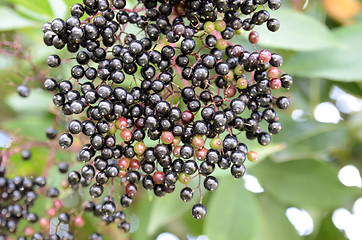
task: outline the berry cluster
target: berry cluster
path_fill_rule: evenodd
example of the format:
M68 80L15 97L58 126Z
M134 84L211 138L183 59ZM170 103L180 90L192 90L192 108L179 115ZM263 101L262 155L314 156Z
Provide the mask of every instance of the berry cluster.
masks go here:
M17 230L19 222L23 219L30 225L32 225L39 222L39 218L37 214L33 213L31 210L39 194L44 188L46 184L46 179L43 177L38 177L34 179L24 177L16 176L12 179L5 176L6 171L6 167L0 167L0 233L0 239L7 239L5 233L15 233ZM19 236L18 239L24 239L33 236L33 239L43 239L41 232L37 234L32 226L29 226L24 229L23 236ZM46 192L46 197L54 198L59 195L59 191L55 188L49 188Z
M87 202L83 207L108 223L117 222L120 229L129 232L130 226L121 210L130 206L139 186L152 191L159 197L174 192L177 180L186 185L179 191L182 201L190 201L198 188L200 192L200 202L193 206L192 215L196 220L206 216L206 208L202 203L201 184L208 192L218 189L218 180L212 174L216 167L229 170L233 178L241 178L245 172L244 162L247 157L254 162L257 158L257 153L248 149L246 144L241 142L238 134L244 131L247 139L256 139L262 145L269 145L272 134L278 134L282 127L274 107L285 110L290 104L287 96L275 97L271 94L282 87L288 89L294 84L292 77L278 69L283 63L282 57L265 49L257 51L255 45L259 39L258 33L253 30L254 26L265 24L271 32L280 29L278 20L270 17L267 7L271 10L278 10L282 0L218 0L214 1L196 0L140 0L137 5L127 9L125 0L85 0L71 7L71 16L67 20L57 19L43 25L44 44L60 49L65 48L76 56L65 61L73 63L69 79L58 81L53 78L45 79L44 88L54 92L53 102L65 115L72 116L67 125L67 132L58 137L60 146L66 149L72 145L74 135L81 134L89 137L76 158L86 164L78 171L71 171L68 175L68 182L73 189L89 186L89 194L95 198L101 197L107 185L119 180L124 189L118 204L113 195L113 190L104 197L102 203ZM249 41L254 44L255 52L249 52L241 45L230 42L236 35L240 35L245 31L249 31ZM47 63L51 68L59 67L63 61L57 54L47 57ZM200 183L196 189L189 187L188 182L197 175ZM268 130L262 130L261 123L265 119Z
M54 220L58 222L52 227L57 228L62 224L69 226L70 223L74 228L79 228L85 225L85 219L80 215L75 215L74 212L67 210L63 205L63 201L59 199L60 191L54 187L46 187L46 178L42 176L36 177L23 177L17 176L10 178L6 178L6 168L1 166L0 167L0 240L12 240L11 235L16 235L18 240L27 240L25 239L42 240L46 239L53 240L75 240L74 234L70 231L52 233L50 222ZM44 200L45 197L50 199L51 203L51 207L43 209L44 213L36 213L32 210L38 199ZM120 228L125 229L129 228L128 223L124 221L125 217L121 211L116 213L117 220L121 219ZM97 211L101 211L98 206L95 207L93 203L89 202L84 208L85 212L98 207ZM21 157L25 160L29 160L31 155L28 150L22 150ZM99 240L103 237L98 233L94 233L88 238L91 240ZM63 163L59 163L59 169L62 173L67 171L67 165ZM0 156L0 164L4 160Z

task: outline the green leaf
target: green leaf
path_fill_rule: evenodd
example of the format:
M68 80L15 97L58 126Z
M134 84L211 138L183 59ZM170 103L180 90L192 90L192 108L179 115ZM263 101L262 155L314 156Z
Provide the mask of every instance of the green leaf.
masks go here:
M75 4L80 2L78 1L80 0L63 0L64 2L64 4L65 2L67 6L70 7Z
M149 197L149 193L151 193L152 192L145 191L139 192L143 195L140 198L136 198L138 201L135 202L136 205L134 206L135 210L135 213L138 218L140 223L137 230L131 234L134 240L135 239L145 239L143 240L151 239L149 235L147 233L148 222L150 218L150 215L152 208L150 207L151 203Z
M24 6L24 7L28 8L28 9L38 13L50 17L48 18L53 17L51 7L47 0L25 0L27 1L21 0L12 0L11 3L12 3Z
M266 194L264 193L258 195L258 202L260 221L258 228L258 233L254 240L296 240L301 239L296 230L287 218L285 214L287 207L280 204L277 200L272 198Z
M263 188L271 195L275 198L279 199L287 204L301 208L309 208L332 209L340 206L343 202L356 196L356 194L362 194L355 188L349 188L342 185L337 178L338 169L327 162L322 162L315 160L302 160L279 163L272 162L270 159L269 158L249 169L251 174L257 177Z
M258 231L258 214L257 203L254 194L245 189L243 185L243 181L233 179L230 176L228 177L219 178L220 186L214 193L209 196L211 198L207 207L208 213L205 219L204 234L208 236L211 239L243 239L248 240L254 238Z
M152 204L149 221L148 220L147 234L150 235L156 233L157 229L171 221L182 216L182 214L191 209L192 205L193 205L192 201L188 202L184 202L180 199L179 194L169 194L161 198L153 196Z
M65 18L65 17L67 14L70 15L69 8L68 8L66 3L62 0L48 0L49 3L53 13L54 18L55 17L61 18Z
M31 26L35 23L34 22L21 16L13 10L10 8L2 6L0 6L0 31L7 31L15 29L27 27Z
M331 81L332 83L333 84L339 87L346 92L355 96L355 97L362 98L362 81L360 82L345 82Z
M21 114L36 114L48 112L49 108L51 105L51 96L49 93L43 92L38 92L34 89L32 89L29 96L25 98L21 97L16 93L14 93L6 97L5 101L7 104L12 110Z
M343 124L333 124L319 123L315 121L308 121L298 122L285 119L281 119L283 125L283 129L281 133L273 137L273 141L285 143L287 145L284 151L276 154L272 155L272 159L277 162L289 161L299 159L319 159L328 152L332 152L337 148L346 144L349 137L347 129ZM282 118L283 114L279 115Z
M271 18L277 18L281 24L280 29L276 32L270 32L264 24L260 26L255 27L255 30L259 33L260 39L258 44L269 47L300 51L309 51L335 47L339 43L325 25L314 18L289 8L283 8L271 13ZM244 38L249 36L247 34L243 34Z
M327 214L322 221L318 234L314 239L317 240L347 240L347 239L344 233L336 228L332 221L332 214Z
M47 140L45 132L48 127L53 126L53 119L49 117L46 117L42 115L36 115L34 116L23 116L15 118L13 118L10 120L5 121L1 123L1 127L9 132L17 132L21 134L21 136L24 136L41 141L43 141Z
M362 68L362 62L360 61L360 57L358 53L362 51L362 23L346 27L342 27L334 31L333 33L340 42L344 44L343 46L326 50L320 50L308 53L304 52L298 53L287 59L284 70L290 74L303 77L319 78L323 78L331 80L346 82L358 81L362 80L360 72Z
M9 57L7 56L1 55L0 58L0 69L7 69L11 67L14 62L13 60L15 60L11 57ZM1 8L0 10L1 12Z
M11 158L11 160L8 164L10 169L13 169L10 176L13 177L17 175L24 176L41 176L43 173L45 165L49 151L49 149L45 147L32 147L29 149L31 153L31 157L30 159L25 161L21 158L21 154L19 153L14 154Z

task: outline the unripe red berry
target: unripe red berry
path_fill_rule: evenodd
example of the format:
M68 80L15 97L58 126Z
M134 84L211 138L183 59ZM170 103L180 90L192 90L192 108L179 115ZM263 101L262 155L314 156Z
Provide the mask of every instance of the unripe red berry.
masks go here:
M270 51L266 50L262 50L261 52L260 50L259 56L259 60L262 62L260 63L265 63L270 61L271 59L271 55Z
M196 158L201 161L202 161L206 159L206 155L208 150L205 148L203 148L196 151Z
M153 175L153 179L156 184L162 184L164 181L165 174L164 173L160 171L156 171Z
M279 70L275 67L271 67L268 71L268 76L270 79L275 78L277 78L279 75Z
M258 160L258 153L254 151L249 151L247 154L247 156L248 160L249 160L253 162L259 161Z
M142 155L146 149L146 147L144 143L142 142L137 142L134 146L134 150L137 155Z
M48 219L44 218L40 218L39 220L39 224L40 228L45 229L43 230L48 230L50 225L50 223Z
M173 148L174 147L179 145L181 141L181 138L179 137L174 137L174 139L172 143Z
M55 208L49 208L46 213L48 216L52 218L56 216L57 214L57 212Z
M124 170L120 170L118 176L119 178L123 178L126 177L127 173L128 172Z
M186 14L186 10L184 5L183 2L180 2L175 5L175 9L176 13L180 16L184 16Z
M120 134L121 139L126 142L130 141L132 138L132 132L128 130L123 130Z
M67 189L69 186L69 181L68 183L67 179L63 179L60 184L63 189Z
M74 220L74 224L76 227L80 227L79 228L84 226L85 222L84 218L81 216L77 216Z
M126 129L128 124L127 119L125 117L121 117L117 119L116 122L116 127L121 130Z
M176 146L173 150L173 155L176 157L180 157L180 150L182 146Z
M192 146L197 149L202 149L204 146L204 139L200 136L195 136L194 138L193 136L192 142Z
M280 89L282 84L281 80L278 78L275 78L271 79L269 83L270 87L271 88L275 90Z
M34 229L33 227L26 227L24 231L25 236L29 237L33 235L34 235L35 230Z
M231 84L230 86L225 89L224 94L226 98L230 98L234 97L237 91L236 92L236 88L235 85Z
M250 31L249 38L249 42L253 44L254 44L258 43L259 39L259 34L257 32L253 31L251 33Z
M137 189L136 185L129 183L128 183L125 189L126 193L126 195L130 196L128 197L132 197L137 193Z
M137 159L133 159L132 161L131 159L129 166L131 170L136 171L140 168L140 163Z
M118 160L118 165L120 168L120 169L124 170L128 168L130 163L129 159L125 158L122 158Z
M173 142L174 138L173 134L170 132L163 132L161 136L161 141L165 144L171 144Z
M56 199L53 203L53 207L58 211L63 208L63 204L62 200L58 199Z

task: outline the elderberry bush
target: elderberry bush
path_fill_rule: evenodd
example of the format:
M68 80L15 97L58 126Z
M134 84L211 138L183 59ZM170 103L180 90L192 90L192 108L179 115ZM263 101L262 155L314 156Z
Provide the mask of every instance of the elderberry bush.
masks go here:
M256 139L261 146L269 145L272 136L283 130L276 109L287 109L290 104L288 97L276 95L279 88L289 89L293 83L292 77L278 69L284 64L282 56L264 49L257 51L256 46L260 36L252 29L257 25L263 25L273 33L280 28L279 20L272 18L272 12L281 8L281 0L221 0L213 1L195 0L191 1L167 0L154 1L146 0L139 1L135 6L128 6L126 0L86 0L72 6L70 10L71 16L67 20L58 18L43 25L44 43L57 49L70 52L72 56L62 60L58 54L50 55L47 59L48 66L55 69L63 64L71 64L71 70L63 81L51 77L45 80L44 88L54 93L53 102L67 117L67 131L59 136L59 145L63 148L70 148L75 140L83 143L76 160L85 163L80 170L76 169L68 173L68 183L74 189L89 187L89 194L94 198L102 198L98 205L91 201L84 204L83 208L108 223L115 223L123 231L127 232L131 229L123 210L131 205L138 189L142 187L159 197L175 192L177 180L186 185L177 191L184 202L194 199L195 190L187 184L197 175L199 180L198 188L214 192L218 187L218 179L212 175L216 167L228 171L233 178L241 178L246 170L244 164L246 157L255 162L258 157L256 152L248 150L247 141L242 141L243 134L249 140ZM194 205L191 214L196 219L202 219L208 213L200 195L200 202ZM248 39L255 49L247 49L233 40L235 35L248 34ZM123 193L119 199L106 190L116 182L122 183ZM68 165L59 165L60 172L67 172ZM102 239L98 233L88 239Z

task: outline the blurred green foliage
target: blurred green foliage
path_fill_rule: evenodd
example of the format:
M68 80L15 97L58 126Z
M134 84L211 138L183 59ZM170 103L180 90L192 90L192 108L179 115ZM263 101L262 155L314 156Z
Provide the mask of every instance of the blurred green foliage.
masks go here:
M190 210L193 203L183 203L176 192L161 199L144 192L135 199L135 204L128 212L132 219L135 232L121 236L114 228L104 231L109 233L108 239L154 239L161 232L170 232L185 240L187 235L207 235L209 239L280 240L308 239L312 240L329 239L345 239L343 233L336 229L331 220L332 212L338 208L350 209L355 200L362 196L361 188L343 186L337 178L338 171L345 165L355 165L362 173L362 111L345 114L341 112L342 120L337 124L316 122L312 113L319 103L328 101L335 103L330 97L331 89L336 86L357 97L362 98L362 82L360 54L362 53L362 21L361 12L346 25L335 19L330 18L323 1L311 0L305 10L295 9L301 1L284 1L283 9L270 14L281 21L280 31L273 33L266 31L265 26L256 28L260 35L259 50L265 47L275 50L284 56L284 66L282 70L292 75L295 83L291 91L286 93L293 101L292 107L279 115L284 128L281 134L273 137L273 143L266 147L260 147L257 143L248 141L249 149L259 151L261 158L259 163L247 163L248 173L256 177L264 189L263 193L252 193L246 189L243 180L235 180L227 173L222 171L216 172L221 186L215 193L204 193L208 214L204 220L197 222L191 217ZM21 84L24 79L19 73L27 74L32 69L27 63L7 54L0 54L0 101L2 105L0 112L0 128L6 132L24 136L37 140L45 140L44 130L53 124L54 115L48 111L53 109L50 104L51 94L41 91L41 81L33 81L28 84L32 89L31 96L22 100L15 92L16 86ZM76 0L5 0L0 3L0 29L3 40L13 41L17 38L41 71L46 71L45 57L57 51L43 45L41 27L43 23L57 17L64 17L68 15L68 9ZM299 236L285 215L285 211L289 206L307 210L314 219L314 231L307 236ZM47 148L33 148L32 152L36 159L36 164L22 163L19 156L15 155L12 159L14 174L41 174L46 156ZM93 217L86 215L87 225L76 232L81 236L90 233L97 227L97 223ZM54 166L51 169L51 184L57 187L64 177L59 174ZM67 152L57 153L56 159L70 162L75 161L75 156ZM303 119L298 121L292 120L291 115L294 110L303 110ZM73 207L75 195L70 190L62 195L65 200L71 198L69 207ZM247 33L236 39L252 49L246 41ZM48 203L40 204L36 207L41 211ZM64 69L60 75L66 76L70 69ZM58 118L60 130L63 125L62 120ZM242 142L247 139L243 135L239 135ZM77 169L78 165L73 165L71 169ZM85 199L86 194L78 193Z

